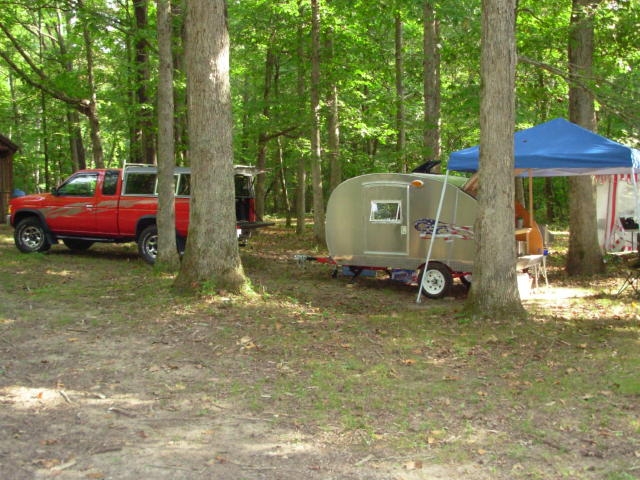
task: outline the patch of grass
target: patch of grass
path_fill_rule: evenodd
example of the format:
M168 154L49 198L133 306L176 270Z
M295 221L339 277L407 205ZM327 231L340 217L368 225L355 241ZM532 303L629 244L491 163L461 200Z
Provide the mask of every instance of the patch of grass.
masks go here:
M48 255L22 255L15 250L9 237L0 230L0 332L9 343L33 336L32 328L46 320L49 336L79 329L100 337L100 342L118 340L125 349L160 344L162 355L144 360L157 365L202 365L202 377L167 380L165 388L180 384L185 388L169 390L172 396L195 394L208 399L197 406L196 415L205 417L218 408L211 405L220 399L260 417L328 436L346 445L364 446L389 457L424 457L447 464L477 463L496 473L495 478L605 478L627 480L639 453L640 369L638 304L635 299L600 294L528 303L528 320L503 319L476 321L462 314L462 299L429 301L415 308L415 290L395 287L382 280L363 279L354 283L330 276L330 266L311 264L301 270L291 258L301 250L316 254L307 237L300 239L280 226L253 238L252 246L242 252L244 266L259 296L224 298L212 295L184 298L171 294L172 275L159 274L135 257L135 253L115 245L77 255L58 247ZM607 292L614 280L597 278L590 290ZM585 460L598 459L597 470L586 470ZM587 287L564 280L562 284L586 291Z

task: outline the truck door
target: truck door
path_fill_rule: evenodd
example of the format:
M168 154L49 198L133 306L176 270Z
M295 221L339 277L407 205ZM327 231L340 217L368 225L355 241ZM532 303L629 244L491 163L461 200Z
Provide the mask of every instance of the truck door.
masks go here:
M78 235L91 234L95 231L95 219L96 189L98 177L98 172L82 172L74 175L56 190L54 195L51 199L52 204L47 215L47 221L51 229L57 233Z
M407 255L409 250L408 219L408 188L406 184L401 184L373 182L374 183L364 185L364 212L367 212L364 231L364 254Z
M120 177L120 170L108 170L104 172L102 183L98 188L102 188L99 202L97 202L95 211L96 219L96 235L109 237L119 235L118 219L119 205L118 201L119 195L118 185Z

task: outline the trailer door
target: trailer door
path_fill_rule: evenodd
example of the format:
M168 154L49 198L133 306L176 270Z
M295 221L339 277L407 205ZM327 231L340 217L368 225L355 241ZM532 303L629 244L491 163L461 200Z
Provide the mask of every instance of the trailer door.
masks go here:
M382 183L377 182L364 185L364 212L366 212L364 235L364 249L366 254L407 255L409 250L408 220L408 188L406 184Z

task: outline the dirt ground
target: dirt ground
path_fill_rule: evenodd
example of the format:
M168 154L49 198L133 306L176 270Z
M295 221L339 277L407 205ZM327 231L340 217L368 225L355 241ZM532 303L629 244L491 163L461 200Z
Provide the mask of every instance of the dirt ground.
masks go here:
M255 357L259 335L251 316L273 316L273 328L330 310L358 316L370 305L386 314L416 310L415 290L387 285L362 287L329 278L327 266L314 264L301 271L292 258L304 245L295 245L272 252L248 249L243 255L255 288L266 299L270 294L284 303L267 306L252 304L238 311L233 300L223 294L204 302L173 301L160 291L162 309L138 300L155 294L137 283L149 276L155 285L159 278L136 257L133 246L97 246L78 256L59 246L38 259L16 254L8 228L0 227L0 259L3 266L0 281L0 477L8 479L269 479L398 479L445 479L478 480L509 477L494 466L466 458L453 462L429 461L430 455L379 448L357 440L357 431L324 430L298 422L294 403L286 409L252 406L250 402L271 402L269 391L246 402L237 394L249 383L269 384L268 380L286 372L288 355ZM452 297L437 304L454 310L466 293L459 286Z

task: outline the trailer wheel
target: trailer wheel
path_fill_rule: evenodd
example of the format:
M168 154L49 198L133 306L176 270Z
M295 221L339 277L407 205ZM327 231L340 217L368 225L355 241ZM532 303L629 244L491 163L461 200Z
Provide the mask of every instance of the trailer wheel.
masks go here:
M154 264L156 260L158 251L158 234L156 225L150 225L143 230L138 239L138 251L143 260L149 264Z
M17 225L14 232L14 241L16 246L21 252L26 253L43 252L49 250L51 246L46 233L43 223L38 219L34 217L27 217L20 221Z
M422 286L422 290L427 297L436 299L444 297L448 292L453 282L453 278L448 268L440 263L434 262L429 264L427 270L421 274L420 279Z

